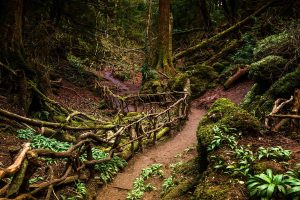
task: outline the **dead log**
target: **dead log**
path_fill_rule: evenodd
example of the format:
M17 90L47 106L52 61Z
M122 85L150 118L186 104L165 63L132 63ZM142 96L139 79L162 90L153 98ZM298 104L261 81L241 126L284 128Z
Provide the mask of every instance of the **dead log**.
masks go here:
M211 66L213 64L218 60L223 57L227 55L233 51L240 46L243 42L242 40L234 40L232 41L224 48L219 52L212 57L208 60L203 63L205 65Z
M45 127L57 129L68 130L88 130L107 129L112 129L116 126L115 125L109 124L93 124L89 126L87 126L84 124L82 124L86 126L74 126L67 125L63 123L57 123L45 121L29 118L15 114L5 110L1 109L0 110L0 115L1 115L6 118L19 122L22 122L33 126L40 127Z
M223 38L229 34L233 32L239 28L243 25L247 23L248 21L271 5L273 2L274 1L269 1L271 2L267 3L257 10L252 14L241 21L232 26L231 27L216 35L203 41L196 45L185 50L174 55L173 60L176 60L181 58L196 51L197 50L207 46L209 44L210 44L216 40Z
M227 90L228 89L235 83L240 79L246 75L248 71L249 67L247 64L245 68L239 68L237 72L232 76L224 83L224 88Z
M14 163L10 166L4 169L0 169L0 179L10 176L16 173L21 167L22 163L24 160L26 156L26 154L30 149L30 143L25 143L23 146L23 147Z

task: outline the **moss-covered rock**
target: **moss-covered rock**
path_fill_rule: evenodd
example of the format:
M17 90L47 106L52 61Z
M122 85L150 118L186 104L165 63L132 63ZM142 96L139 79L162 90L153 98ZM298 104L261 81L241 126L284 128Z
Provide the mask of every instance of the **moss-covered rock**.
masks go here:
M249 73L249 77L253 80L258 83L266 84L270 84L274 82L286 71L285 66L287 62L287 60L279 56L275 56L271 55L273 56L268 56L250 65Z
M262 88L261 84L255 84L247 94L242 103L241 102L241 107L245 109L260 120L263 120L265 116L271 112L274 102L278 98L289 98L293 93L296 88L300 88L300 65L296 70L287 74L280 78L266 90Z
M188 80L188 75L185 73L178 73L177 75L170 80L168 84L170 89L172 90L170 91L183 91L184 87L184 83L185 85L187 78Z
M190 69L186 72L188 76L190 79L191 85L192 97L196 97L199 96L204 93L207 89L215 87L218 80L218 74L215 70L215 69L209 66L203 65L195 65L188 68Z
M278 49L283 49L283 48L288 46L288 45L291 40L291 34L287 32L282 32L278 34L271 35L257 42L257 44L255 48L254 47L254 52L253 52L255 57L260 58L264 57L264 56L280 52Z
M197 185L193 195L195 200L224 200L222 199L231 200L235 199L237 200L248 199L245 195L245 189L243 184L240 184L243 182L238 182L237 180L233 179L230 177L221 177L221 175L214 172L213 172L204 180L202 181Z
M216 134L213 129L214 126L222 126L227 127L227 129L231 128L233 130L229 134L239 133L243 135L257 135L259 132L259 121L247 112L239 107L234 103L227 99L222 98L215 101L215 102L204 118L200 121L197 132L198 145L199 163L199 168L200 172L205 171L208 165L208 149L207 151L208 146L213 140Z
M210 126L214 124L221 124L229 128L233 128L244 135L254 135L258 133L259 131L259 123L257 119L256 119L247 112L234 103L232 102L228 99L224 98L219 98L221 99L216 100L206 115L200 123L198 129L197 135L202 137L203 133L202 135L201 129L203 129L202 125L208 125ZM208 131L205 132L208 133Z
M142 84L141 93L149 94L153 94L160 93L164 91L164 87L162 82L160 80L153 79L146 81L145 81L143 85Z

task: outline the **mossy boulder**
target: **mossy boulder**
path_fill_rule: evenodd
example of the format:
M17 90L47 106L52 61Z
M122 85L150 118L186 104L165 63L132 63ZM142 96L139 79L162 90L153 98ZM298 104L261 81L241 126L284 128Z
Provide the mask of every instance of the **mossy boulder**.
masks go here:
M208 145L210 145L214 138L215 134L213 127L215 126L222 127L233 130L226 134L234 134L238 133L242 135L257 135L260 129L259 125L259 121L246 111L241 108L237 105L229 100L225 98L220 98L213 104L211 108L205 116L200 122L197 131L198 146L199 162L199 168L200 172L205 171L208 165Z
M178 73L177 75L170 80L168 84L170 89L172 90L170 91L182 91L184 90L184 86L188 78L188 75L185 73Z
M300 88L300 66L298 66L295 71L288 73L280 78L266 90L261 84L256 83L247 94L241 104L241 107L247 110L256 117L261 120L263 120L265 116L271 112L274 102L278 98L289 98L293 93L295 89Z
M215 125L217 124L225 126L228 128L233 128L240 133L244 135L254 135L258 133L259 131L259 124L258 120L249 114L248 112L241 108L239 106L228 99L224 98L219 98L221 99L216 100L209 111L208 112L201 122L199 123L197 135L202 137L202 131L201 133L202 126L206 126L210 127L211 125ZM207 134L210 131L206 131Z
M268 56L250 65L249 73L249 77L253 80L258 83L266 84L270 84L274 82L286 71L285 66L287 62L287 60L279 56L275 56L271 55L273 56Z
M292 38L291 39L292 35L290 33L286 32L282 32L277 34L271 35L257 42L256 46L254 49L253 53L256 58L261 58L268 55L277 53L281 52L286 48L288 48L288 46Z
M204 93L206 90L211 88L215 87L218 80L218 74L215 70L215 69L209 66L203 65L195 65L188 68L190 69L186 72L188 76L190 79L191 85L192 97L197 97Z
M224 177L221 177L221 175L216 173L217 172L212 172L212 173L208 175L206 179L202 181L197 185L193 195L195 200L224 200L222 199L231 200L235 199L237 200L248 199L245 194L245 190L244 185L240 182L228 176Z
M152 80L145 81L143 85L142 84L141 93L149 94L153 94L160 93L164 91L164 87L163 83L159 80L155 79L150 79Z
M253 168L254 174L256 174L264 172L268 169L272 169L273 172L277 174L284 173L286 170L284 166L280 163L276 161L272 160L268 160L264 161L261 161L254 164L252 168Z

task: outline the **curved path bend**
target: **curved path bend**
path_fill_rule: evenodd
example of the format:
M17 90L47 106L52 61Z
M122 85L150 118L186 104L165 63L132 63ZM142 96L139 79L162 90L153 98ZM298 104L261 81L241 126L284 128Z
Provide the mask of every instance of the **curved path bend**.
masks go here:
M141 170L150 165L155 163L159 163L166 167L176 155L183 152L187 147L191 146L196 144L196 132L198 124L200 120L207 111L203 109L192 108L190 113L189 118L181 131L175 134L175 136L170 139L150 148L144 150L144 152L137 154L128 162L128 166L124 170L124 171L118 174L111 183L108 184L99 189L97 197L97 200L125 200L128 192L132 187L133 180L138 177Z

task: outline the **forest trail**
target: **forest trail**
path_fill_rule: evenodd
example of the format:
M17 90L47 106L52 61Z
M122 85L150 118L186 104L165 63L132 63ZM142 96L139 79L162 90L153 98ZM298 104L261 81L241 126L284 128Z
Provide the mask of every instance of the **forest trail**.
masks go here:
M176 162L176 156L184 152L186 149L196 145L196 132L198 124L201 119L206 113L206 109L201 109L198 107L205 108L209 107L217 98L225 97L231 99L233 102L238 103L242 100L251 86L252 82L246 80L239 84L235 85L231 88L225 91L222 86L216 88L207 92L199 98L193 101L191 111L189 118L181 131L177 133L171 138L152 147L146 149L142 152L137 154L128 162L128 166L120 173L116 176L112 182L99 189L97 197L97 200L125 200L128 193L132 188L133 181L138 177L141 172L141 170L153 164L163 164L162 168L165 174L168 173L169 164ZM153 194L145 193L143 200L150 200L160 199L159 192L150 192Z
M155 163L159 163L163 165L163 169L167 168L176 155L183 152L187 148L196 144L196 132L199 121L204 115L207 111L203 109L192 108L190 113L189 118L182 130L175 135L174 137L155 146L147 149L143 152L136 155L128 162L128 166L125 168L123 172L118 174L112 182L104 186L98 191L98 195L97 200L125 200L128 192L132 188L132 184L135 178L137 178L141 171L143 169L150 165Z

